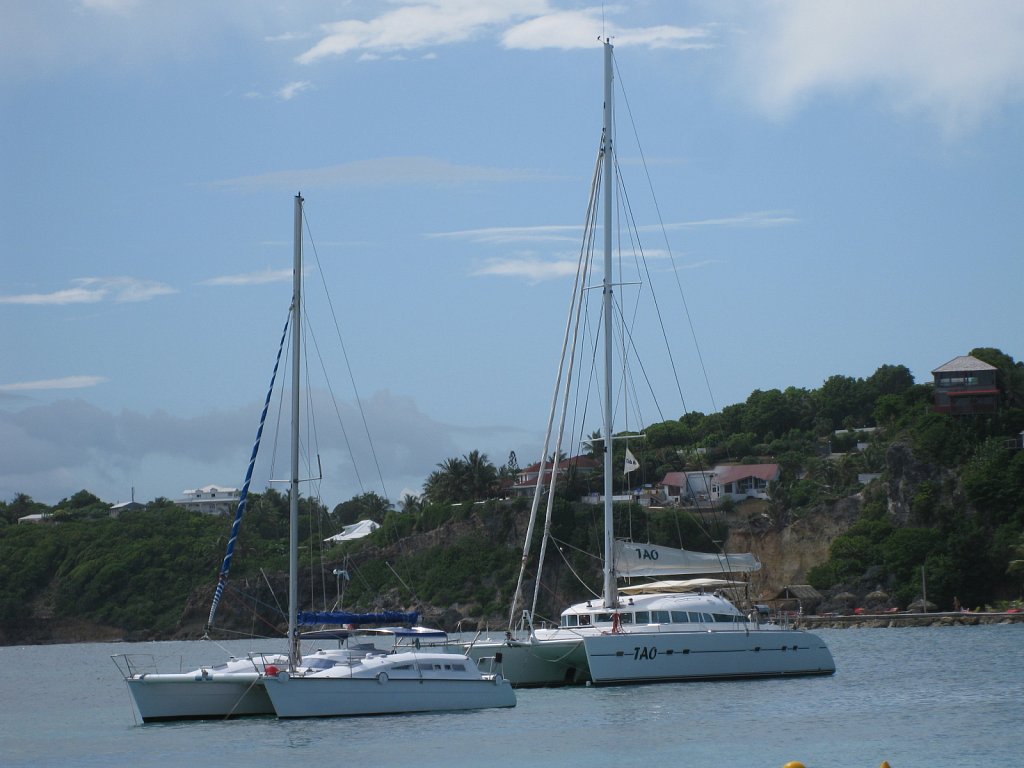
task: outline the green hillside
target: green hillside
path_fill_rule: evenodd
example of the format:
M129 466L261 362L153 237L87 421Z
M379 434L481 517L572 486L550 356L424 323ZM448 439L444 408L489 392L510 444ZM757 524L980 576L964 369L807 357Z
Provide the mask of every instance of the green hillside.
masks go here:
M922 566L927 578L929 599L937 604L994 605L1020 599L1024 575L1024 366L998 350L983 347L970 354L998 368L999 404L993 413L952 416L933 411L931 384L915 384L906 367L887 364L865 379L833 375L818 389L755 390L746 401L710 415L693 413L645 428L646 440L630 444L642 467L629 477L633 484L656 485L667 471L702 469L721 462L778 463L782 471L767 501L749 507L728 502L713 510L622 508L617 515L618 535L709 551L738 525L800 532L802 521L833 514L838 503L853 503L860 515L828 545L829 557L808 570L806 579L824 593L884 591L902 608L918 596ZM0 644L114 638L196 637L202 632L230 527L230 519L187 512L163 498L113 519L109 505L84 490L50 508L24 495L0 503ZM405 497L397 507L370 493L328 509L316 499L301 500L302 576L299 592L305 608L328 609L343 595L346 610L420 609L430 622L452 629L505 622L519 567L529 501L500 498L516 470L513 460L500 467L475 450L463 457L439 458L438 469L425 480L422 498ZM287 499L273 490L251 495L228 587L216 624L222 633L273 635L282 631L287 531ZM601 488L600 472L568 476L554 509L551 551L540 596L542 615L556 619L561 606L583 595L576 576L593 586L599 582L600 513L579 497ZM349 522L368 517L383 524L372 536L323 550L319 543ZM45 523L18 523L19 517L46 513Z

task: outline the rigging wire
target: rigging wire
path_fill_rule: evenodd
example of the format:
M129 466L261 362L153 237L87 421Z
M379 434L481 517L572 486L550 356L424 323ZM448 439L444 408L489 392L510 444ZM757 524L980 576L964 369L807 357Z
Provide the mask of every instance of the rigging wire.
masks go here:
M327 286L326 280L316 247L313 240L311 231L303 209L303 219L306 224L306 230L309 235L314 256L334 325L353 391L377 473L386 500L390 498L383 476L380 464L369 428L364 407L357 386L351 364L340 329L340 325Z
M629 120L637 146L659 224L671 264L673 273L695 349L714 412L718 411L707 371L688 305L679 275L680 269L677 265L668 237L662 214L655 195L652 180L626 93L621 73L617 65L617 58L613 56L617 77Z

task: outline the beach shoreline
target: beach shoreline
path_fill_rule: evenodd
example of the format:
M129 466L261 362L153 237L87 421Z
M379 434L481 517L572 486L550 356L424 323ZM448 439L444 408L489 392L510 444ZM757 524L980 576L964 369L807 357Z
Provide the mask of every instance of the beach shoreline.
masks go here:
M952 626L969 626L1024 623L1024 612L952 612L858 614L825 616L807 615L796 617L793 621L793 626L805 629L885 628Z

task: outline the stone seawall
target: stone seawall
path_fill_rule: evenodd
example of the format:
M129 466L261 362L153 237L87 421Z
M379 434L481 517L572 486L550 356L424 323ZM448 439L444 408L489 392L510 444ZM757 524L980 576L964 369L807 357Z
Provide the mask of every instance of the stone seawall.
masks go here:
M966 612L946 612L944 613L923 613L862 614L839 616L802 616L793 621L794 626L805 629L884 628L950 626L972 626L994 624L1024 623L1024 613L988 612L984 613Z

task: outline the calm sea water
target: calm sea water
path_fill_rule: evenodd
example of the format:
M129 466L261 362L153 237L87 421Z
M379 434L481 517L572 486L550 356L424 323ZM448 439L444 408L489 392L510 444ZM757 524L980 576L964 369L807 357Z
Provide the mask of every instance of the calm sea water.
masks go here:
M242 654L252 643L201 643L87 644L0 648L0 766L242 766L254 768L292 764L394 766L527 766L531 768L660 764L683 767L778 768L795 759L809 767L878 767L884 759L894 768L1024 765L1024 623L1014 626L822 630L839 667L835 677L579 689L520 691L516 709L459 713L293 721L269 719L137 725L126 688L109 657L114 653L143 653L184 658L187 664L220 660L223 647Z

